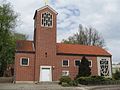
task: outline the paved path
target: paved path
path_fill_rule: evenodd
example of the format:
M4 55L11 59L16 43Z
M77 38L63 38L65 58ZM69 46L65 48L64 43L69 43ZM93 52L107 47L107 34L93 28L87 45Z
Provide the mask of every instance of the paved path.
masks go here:
M43 84L18 84L4 83L0 83L0 90L120 90L120 85L109 85L95 86L86 86L82 85L78 87L63 87L57 84L50 84L52 85L46 84L47 85Z
M101 85L99 86L90 86L88 90L120 90L120 85Z
M33 84L0 84L0 90L86 90L82 87L63 87L59 85L56 84L52 85L47 85Z

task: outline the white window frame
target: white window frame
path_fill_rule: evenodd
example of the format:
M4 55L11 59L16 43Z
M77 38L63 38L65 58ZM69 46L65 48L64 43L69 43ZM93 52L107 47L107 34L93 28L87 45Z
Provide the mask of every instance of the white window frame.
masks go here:
M77 67L79 66L76 66L75 60L76 61L80 61L81 64L81 59L75 59L74 62L74 66Z
M91 65L88 67L92 67L92 61L93 60L88 60L90 63L91 61Z
M63 59L62 62L62 67L69 67L69 59ZM63 61L66 60L68 61L68 65L63 65Z
M29 66L29 58L25 57L21 57L20 60L20 66ZM28 64L26 65L22 65L22 59L24 58L28 59Z
M68 70L62 70L62 76L69 76L70 74ZM63 73L64 73L67 72L67 75L63 75Z
M53 26L53 14L51 12L47 11L43 12L41 14L41 27L43 27L52 28ZM52 16L52 26L46 26L42 25L42 14L46 13L49 12Z

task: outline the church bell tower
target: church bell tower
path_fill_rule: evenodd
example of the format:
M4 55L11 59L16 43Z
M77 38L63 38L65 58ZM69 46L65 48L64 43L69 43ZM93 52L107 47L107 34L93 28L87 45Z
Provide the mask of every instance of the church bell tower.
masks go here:
M56 22L57 16L57 12L49 6L47 5L43 7L37 10L36 10L34 18L34 42L36 54L35 53L36 63L35 61L36 65L35 68L37 68L36 72L40 71L39 70L39 67L42 66L53 65L53 62L55 58L56 54L56 29L57 25ZM37 79L39 76L34 77Z

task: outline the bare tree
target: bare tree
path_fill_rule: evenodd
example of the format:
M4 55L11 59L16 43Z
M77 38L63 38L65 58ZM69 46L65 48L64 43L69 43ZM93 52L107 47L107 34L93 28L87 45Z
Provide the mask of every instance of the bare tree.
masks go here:
M68 37L68 39L67 40L63 39L62 42L63 43L74 44L89 45L94 46L105 47L105 43L103 38L101 34L99 34L99 33L95 28L89 27L83 27L80 23L79 28L79 29L77 33L76 33L72 36Z

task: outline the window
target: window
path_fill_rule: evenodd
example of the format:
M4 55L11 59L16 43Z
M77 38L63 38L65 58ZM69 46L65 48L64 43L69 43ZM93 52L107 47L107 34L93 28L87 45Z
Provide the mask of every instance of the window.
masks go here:
M81 61L82 60L75 60L75 66L79 66Z
M109 76L110 71L109 70L109 61L105 59L101 59L100 62L100 76Z
M92 60L89 60L89 67L92 67Z
M64 67L68 67L69 65L69 60L63 60L62 63L63 68Z
M21 58L20 63L21 66L29 66L29 58Z
M52 27L53 21L52 22L53 16L50 12L44 12L46 13L42 13L41 18L41 26L48 27Z
M69 71L63 70L62 72L62 76L69 76Z

